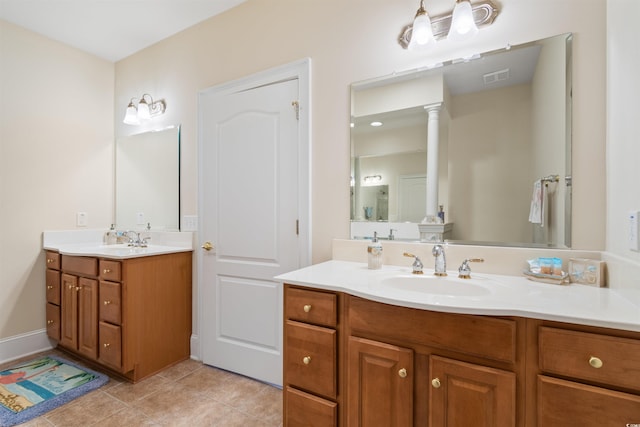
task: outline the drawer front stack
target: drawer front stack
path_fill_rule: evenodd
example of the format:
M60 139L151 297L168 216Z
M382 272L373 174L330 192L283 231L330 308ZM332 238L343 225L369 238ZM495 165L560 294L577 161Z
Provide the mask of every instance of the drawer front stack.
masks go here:
M338 296L333 293L297 288L285 285L285 346L284 355L285 413L285 426L336 426L338 422L338 376L337 365L338 349Z
M55 252L48 251L45 253L46 259L46 325L47 335L56 341L60 340L60 335L61 331L60 326L61 313L60 309L61 299L61 283L60 260L60 255Z
M538 403L538 425L572 425L589 426L626 425L640 422L640 340L541 326L538 331L539 348Z
M117 370L121 370L122 366L122 305L121 262L119 261L100 259L99 264L100 279L99 290L100 299L99 306L99 346L100 352L99 361L104 364Z

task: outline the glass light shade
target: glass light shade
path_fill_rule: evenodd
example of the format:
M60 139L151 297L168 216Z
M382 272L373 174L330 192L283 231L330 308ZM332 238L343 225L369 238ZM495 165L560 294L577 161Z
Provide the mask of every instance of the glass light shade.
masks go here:
M137 110L133 103L130 103L127 108L125 116L123 122L126 124L135 125L139 124L139 120L137 114Z
M142 98L139 102L137 112L137 116L139 120L149 120L151 116L150 117L150 112L148 103Z
M450 29L447 38L454 41L461 41L469 39L476 35L478 31L477 25L475 23L473 16L472 8L469 0L463 0L457 2L454 9Z
M418 14L415 19L412 28L412 32L411 39L409 44L409 48L415 48L413 47L423 46L429 43L433 38L433 33L430 19L426 13Z

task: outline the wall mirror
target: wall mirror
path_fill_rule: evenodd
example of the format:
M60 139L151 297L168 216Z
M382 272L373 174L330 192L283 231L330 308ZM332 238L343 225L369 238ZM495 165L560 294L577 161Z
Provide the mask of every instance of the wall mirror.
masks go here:
M421 239L416 222L443 222L443 239L455 243L533 247L571 247L571 33L557 36L478 55L469 59L454 61L429 69L417 70L353 84L351 88L351 238L370 238L375 230L379 235L411 240ZM375 198L368 187L386 187L386 198ZM386 212L386 217L366 214L381 211Z
M116 226L120 229L142 230L149 227L153 230L179 231L180 205L180 126L173 126L164 129L118 138L116 142L115 166L115 192Z

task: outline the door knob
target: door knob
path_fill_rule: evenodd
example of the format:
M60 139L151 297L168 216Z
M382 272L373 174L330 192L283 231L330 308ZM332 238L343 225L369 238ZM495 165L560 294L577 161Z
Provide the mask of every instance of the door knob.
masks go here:
M214 247L214 246L211 242L207 241L201 247L207 251L211 251Z

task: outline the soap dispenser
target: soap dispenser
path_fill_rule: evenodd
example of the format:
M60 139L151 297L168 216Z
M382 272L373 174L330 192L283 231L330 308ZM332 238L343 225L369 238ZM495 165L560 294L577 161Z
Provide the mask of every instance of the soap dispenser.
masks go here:
M377 232L374 232L373 238L367 249L368 255L368 269L381 269L382 265L382 255L383 249L381 244L378 240L377 236Z

